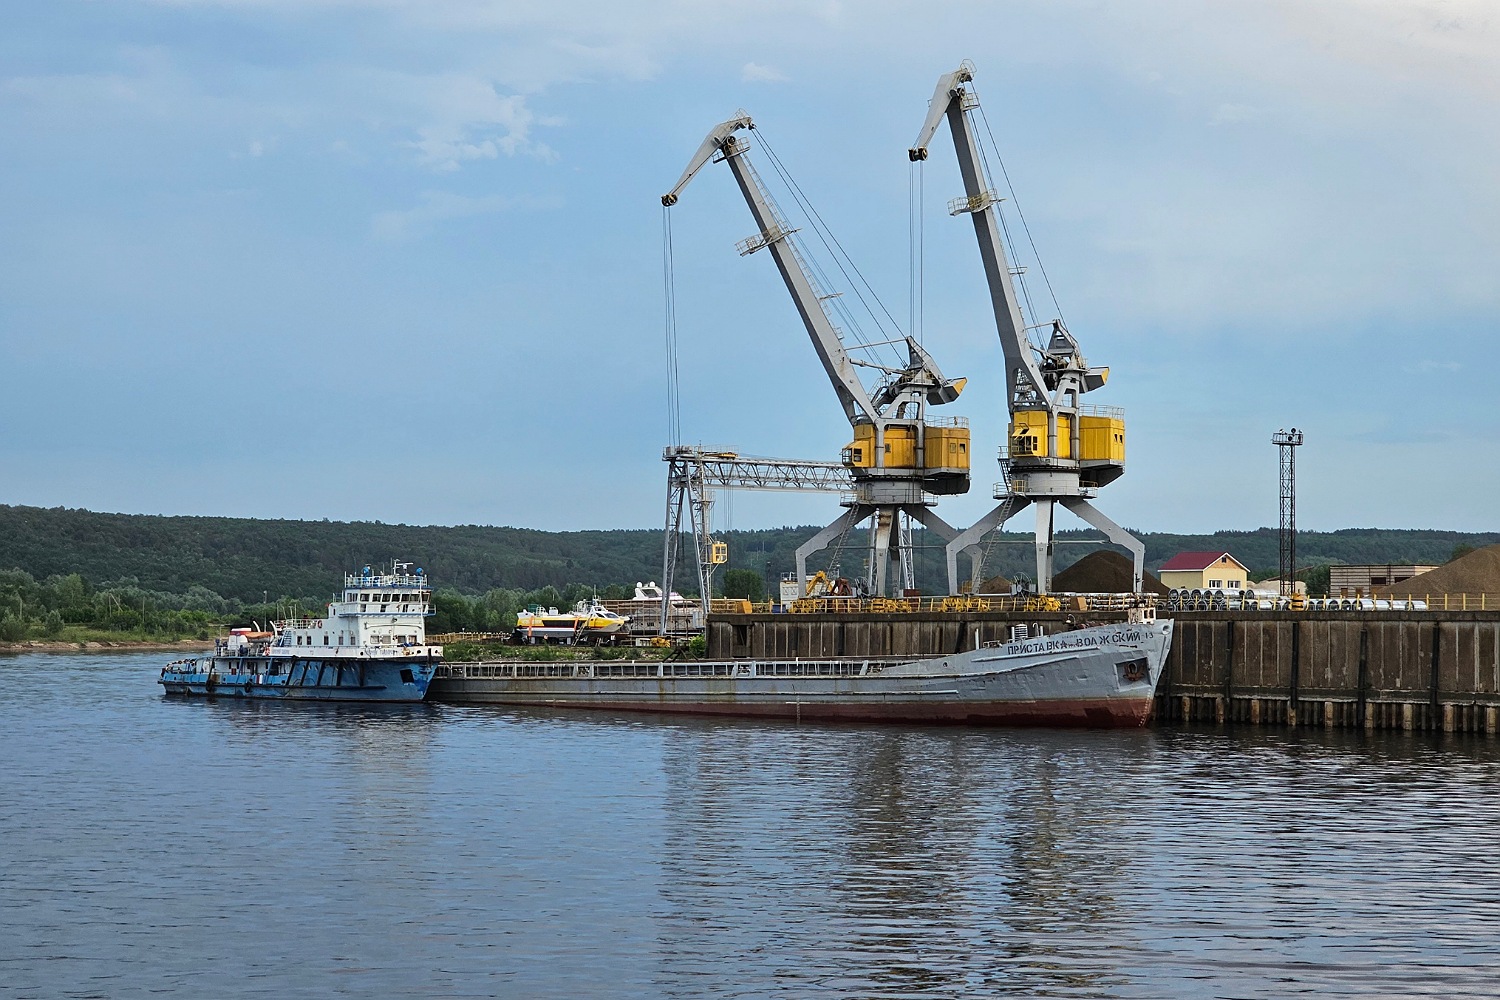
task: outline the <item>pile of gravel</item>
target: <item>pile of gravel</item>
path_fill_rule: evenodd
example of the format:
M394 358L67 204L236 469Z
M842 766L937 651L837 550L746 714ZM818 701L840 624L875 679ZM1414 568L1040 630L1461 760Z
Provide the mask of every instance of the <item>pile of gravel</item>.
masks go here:
M1500 595L1500 544L1478 549L1440 567L1396 584L1372 588L1378 596L1405 597L1409 595L1419 598L1429 595L1485 594Z
M1064 593L1130 593L1133 587L1133 563L1129 557L1111 550L1097 550L1054 576L1052 591ZM1165 595L1169 589L1148 571L1144 576L1142 588L1144 592Z

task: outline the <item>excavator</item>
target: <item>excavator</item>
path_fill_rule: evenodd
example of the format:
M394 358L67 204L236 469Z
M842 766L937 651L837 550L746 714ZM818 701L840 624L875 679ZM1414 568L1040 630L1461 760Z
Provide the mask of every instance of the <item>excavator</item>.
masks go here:
M1133 554L1134 592L1142 591L1145 545L1089 503L1098 490L1124 472L1125 433L1122 409L1081 404L1081 396L1104 386L1110 370L1088 365L1077 341L1060 319L1026 325L1001 233L997 196L980 150L974 116L980 105L972 89L973 66L967 62L939 79L922 128L908 152L912 163L928 159L928 144L946 117L953 140L966 193L949 204L950 215L968 214L973 222L1004 358L1009 420L1006 446L1001 455L1005 476L994 495L1001 503L972 526L947 540L949 578L957 577L957 556L1029 505L1035 508L1036 589L1047 594L1052 583L1055 507L1062 506ZM1039 330L1044 343L1034 344L1029 336Z
M904 560L909 578L910 548L902 544L900 515L905 514L950 544L959 533L936 514L934 497L966 493L970 484L970 432L965 418L928 416L928 408L956 401L967 380L947 378L921 344L909 335L877 344L856 345L858 351L890 344L904 349L906 361L900 367L853 357L825 304L830 298L820 286L788 224L749 160L747 134L756 128L751 118L743 113L712 128L671 190L660 199L671 208L692 179L710 161L724 162L731 169L759 231L737 245L742 256L769 249L850 425L853 439L840 456L853 481L853 497L844 501L845 513L796 550L796 567L800 593L808 593L807 556L848 535L857 524L872 521L868 591L877 597L886 593L891 555ZM858 369L877 371L876 384L867 389ZM949 588L956 591L956 563L950 560Z

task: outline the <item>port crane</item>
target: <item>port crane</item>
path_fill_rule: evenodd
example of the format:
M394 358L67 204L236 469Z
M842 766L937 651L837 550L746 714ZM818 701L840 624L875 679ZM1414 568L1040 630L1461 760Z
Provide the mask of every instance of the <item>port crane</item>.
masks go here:
M842 502L846 512L797 549L795 564L800 588L807 587L807 558L865 521L871 520L868 588L875 595L885 594L890 560L894 551L909 579L910 545L904 543L902 514L918 522L950 544L959 533L933 512L934 496L965 493L970 483L970 433L965 418L928 417L927 408L952 402L960 395L966 379L946 379L929 353L910 335L861 347L872 348L889 344L904 347L907 361L900 367L880 365L864 357L852 357L825 304L829 300L809 267L789 225L749 161L749 142L739 134L756 129L751 118L742 112L710 131L671 190L660 199L665 207L673 206L686 186L707 163L720 160L729 166L758 226L758 232L736 245L741 255L769 249L853 431L853 439L840 456L852 479L852 494ZM858 373L860 368L880 372L875 385L868 389ZM950 557L949 588L956 586L956 557Z
M1001 458L1004 480L993 491L999 506L947 542L948 573L956 577L957 555L1029 505L1035 508L1036 585L1039 593L1051 590L1055 507L1060 505L1133 554L1134 591L1142 591L1145 545L1093 506L1089 498L1124 472L1124 415L1120 408L1083 405L1079 398L1105 384L1109 369L1087 365L1077 341L1060 320L1026 325L1001 233L999 201L981 153L972 115L980 106L971 86L974 68L967 61L958 69L939 78L924 125L908 153L912 162L925 161L933 134L946 116L966 193L949 204L950 215L968 214L973 221L1004 357L1009 424ZM1029 335L1041 330L1046 343L1034 345Z

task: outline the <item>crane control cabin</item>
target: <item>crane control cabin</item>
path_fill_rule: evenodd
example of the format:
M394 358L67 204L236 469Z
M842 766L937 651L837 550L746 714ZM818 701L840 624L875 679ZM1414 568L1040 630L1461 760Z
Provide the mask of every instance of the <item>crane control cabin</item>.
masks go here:
M796 550L797 577L805 593L808 556L847 536L860 523L871 521L868 589L877 596L886 592L892 555L904 561L905 577L910 578L910 549L901 544L900 515L905 514L949 543L959 533L934 512L935 497L966 493L970 484L970 432L965 418L929 415L929 409L957 400L966 380L946 378L925 348L909 335L848 347L826 304L831 298L819 284L787 222L751 164L745 134L756 128L751 118L743 113L715 127L707 136L672 189L661 199L664 206L673 206L688 183L709 162L724 162L730 168L759 229L737 245L741 256L769 249L853 433L841 456L852 477L853 495L844 501L845 513ZM906 357L900 365L878 363L865 352L890 344ZM950 567L949 588L955 589L956 569ZM868 387L860 371L874 373Z
M956 555L1029 505L1036 509L1035 541L1038 591L1047 593L1052 583L1054 508L1061 505L1133 554L1134 591L1142 590L1145 545L1089 503L1100 488L1118 479L1125 469L1125 431L1123 410L1116 407L1084 405L1080 397L1105 385L1109 368L1089 366L1075 338L1059 319L1027 325L1000 230L999 199L981 153L973 115L980 106L972 88L973 66L966 61L958 70L940 77L919 136L908 152L911 162L926 160L929 143L945 117L953 140L966 194L950 202L950 215L968 214L973 222L1004 358L1009 418L1006 444L1000 455L1005 478L995 489L1000 505L948 543L949 574L956 576ZM1040 344L1031 340L1032 332L1040 333Z

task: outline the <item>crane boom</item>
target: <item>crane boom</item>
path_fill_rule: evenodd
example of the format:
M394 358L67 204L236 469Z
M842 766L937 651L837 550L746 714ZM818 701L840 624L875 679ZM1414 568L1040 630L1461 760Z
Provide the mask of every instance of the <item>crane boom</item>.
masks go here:
M927 146L944 116L948 118L967 198L956 204L953 213L967 212L972 219L990 293L992 307L1006 365L1007 397L1013 404L1022 400L1038 401L1042 395L1043 379L1030 347L998 221L996 194L987 187L977 141L965 112L967 93L961 84L972 81L972 69L963 67L939 79L926 119L916 142L908 151L913 162L927 159Z
M861 381L824 304L823 299L789 238L793 230L787 225L744 154L748 148L734 133L756 127L748 115L740 115L715 127L700 146L675 187L662 198L663 205L670 207L700 168L717 154L729 165L760 231L739 245L743 255L768 247L850 423L862 415L877 422L881 416Z

